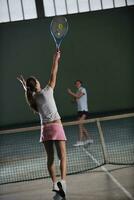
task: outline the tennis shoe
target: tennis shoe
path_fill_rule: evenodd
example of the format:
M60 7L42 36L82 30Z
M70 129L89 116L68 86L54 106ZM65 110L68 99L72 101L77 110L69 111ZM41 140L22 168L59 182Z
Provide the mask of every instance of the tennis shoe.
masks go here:
M74 147L83 146L84 144L84 142L82 141L78 141L77 143L73 145Z
M66 195L66 189L67 191L66 185L66 181L64 180L62 180L60 181L62 185L62 188L64 191Z
M89 138L88 143L93 144L94 141L92 140L94 139L90 139Z
M57 182L57 185L59 189L58 194L64 199L65 199L66 193L66 182L64 180L60 180L62 181Z
M57 193L53 196L53 200L63 200L63 198Z
M93 139L89 139L85 141L84 144L90 144L88 143L93 144Z
M59 191L59 189L56 181L54 184L53 182L53 186L52 191L56 191L55 192Z

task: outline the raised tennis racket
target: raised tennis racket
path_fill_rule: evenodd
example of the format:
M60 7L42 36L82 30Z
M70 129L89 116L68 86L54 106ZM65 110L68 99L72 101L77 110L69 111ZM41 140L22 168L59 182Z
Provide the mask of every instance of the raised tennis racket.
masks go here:
M52 35L56 45L56 49L59 49L62 41L66 35L68 31L68 24L67 19L63 16L57 16L53 18L50 25L50 29L51 35Z

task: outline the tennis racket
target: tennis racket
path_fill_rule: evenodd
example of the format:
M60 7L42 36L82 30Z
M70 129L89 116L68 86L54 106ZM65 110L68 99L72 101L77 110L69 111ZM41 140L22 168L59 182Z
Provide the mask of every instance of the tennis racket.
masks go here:
M68 31L68 24L67 19L63 16L57 16L53 18L50 25L50 29L51 35L52 35L56 45L56 49L59 49L62 41L66 35Z

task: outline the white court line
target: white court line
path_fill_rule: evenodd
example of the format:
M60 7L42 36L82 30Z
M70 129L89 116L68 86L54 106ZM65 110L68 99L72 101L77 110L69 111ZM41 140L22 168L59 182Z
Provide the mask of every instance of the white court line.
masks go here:
M125 194L130 200L134 200L134 197L130 194L132 193L130 193L119 183L117 179L113 176L112 175L104 166L101 166L101 168L111 179ZM100 165L100 163L87 151L84 147L83 149L90 158L98 165Z

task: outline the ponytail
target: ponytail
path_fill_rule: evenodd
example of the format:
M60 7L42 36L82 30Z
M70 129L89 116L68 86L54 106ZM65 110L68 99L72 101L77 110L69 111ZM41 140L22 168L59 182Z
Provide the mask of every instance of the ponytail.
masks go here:
M33 77L31 77L27 79L26 83L27 89L25 94L26 100L28 104L32 109L34 112L38 112L38 110L36 102L34 95L34 94L36 91L36 79Z
M28 89L27 90L25 96L26 96L26 100L28 104L32 109L34 112L38 112L37 105L34 97L33 92Z

